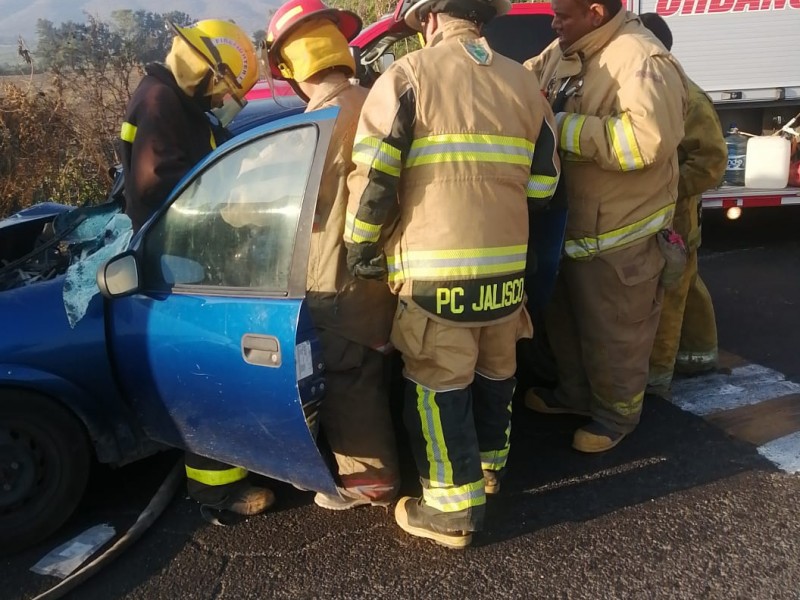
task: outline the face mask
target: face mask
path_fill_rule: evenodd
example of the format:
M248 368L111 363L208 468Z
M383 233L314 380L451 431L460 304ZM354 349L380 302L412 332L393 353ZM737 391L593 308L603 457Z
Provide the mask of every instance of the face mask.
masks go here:
M227 95L224 97L222 107L214 108L211 111L223 127L227 127L240 112L247 103L246 99L237 100L232 95Z

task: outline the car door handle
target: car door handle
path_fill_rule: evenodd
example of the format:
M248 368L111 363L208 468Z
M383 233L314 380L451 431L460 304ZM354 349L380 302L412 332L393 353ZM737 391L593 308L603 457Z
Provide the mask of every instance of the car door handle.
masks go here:
M242 346L242 355L245 361L250 364L275 368L281 367L282 357L278 338L274 336L248 333L243 335L241 344Z

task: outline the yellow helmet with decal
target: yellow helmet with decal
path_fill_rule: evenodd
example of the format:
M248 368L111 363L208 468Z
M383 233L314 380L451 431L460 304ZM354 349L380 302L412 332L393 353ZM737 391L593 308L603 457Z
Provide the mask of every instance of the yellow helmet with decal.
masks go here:
M229 92L237 101L241 101L258 79L258 61L255 47L247 34L233 22L215 19L199 21L189 27L182 27L170 23L177 36L187 43L212 71L215 77L208 95Z

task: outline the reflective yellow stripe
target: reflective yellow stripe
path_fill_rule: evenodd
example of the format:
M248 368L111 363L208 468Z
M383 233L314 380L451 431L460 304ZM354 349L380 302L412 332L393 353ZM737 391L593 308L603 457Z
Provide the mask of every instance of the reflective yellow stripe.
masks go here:
M533 155L535 145L527 139L517 137L486 134L442 134L415 139L412 145L405 166L410 167L447 162L497 162L518 165L530 165Z
M352 156L353 162L363 164L371 168L395 177L399 177L402 165L402 156L400 150L389 144L375 137L370 136L365 136L355 141Z
M615 412L621 415L626 416L638 413L641 410L644 393L644 391L642 391L629 400L623 401L613 402L611 406Z
M505 449L488 452L480 452L482 469L487 470L499 470L503 468L507 461L509 451L507 447Z
M530 198L548 198L552 196L555 191L558 181L558 177L543 175L532 175L527 186L527 196Z
M710 365L716 363L718 359L718 351L716 348L712 350L703 352L697 351L678 351L675 364L695 366Z
M586 118L584 115L568 113L559 113L557 120L560 131L560 150L581 156L580 137Z
M379 241L382 225L371 224L358 219L351 213L347 211L344 235L345 241L354 243L373 242Z
M407 279L426 279L437 280L455 278L472 278L521 272L525 269L527 254L527 245L518 245L514 246L485 248L422 251L410 251L399 255L387 256L387 263L390 282L398 282Z
M123 122L120 133L120 138L124 141L132 144L136 136L137 130L136 126L128 122Z
M407 279L402 267L402 258L399 256L387 255L388 282L391 284L400 284Z
M483 505L486 503L485 491L485 484L483 478L478 481L459 486L437 487L423 487L423 496L425 504L443 512L452 512L465 510L471 507Z
M212 149L216 149L217 145L213 131L214 130L210 130L210 145Z
M630 171L644 168L644 163L637 143L629 116L625 114L618 118L611 118L607 121L606 125L611 142L616 156L622 171Z
M453 485L452 465L449 459L448 451L444 437L439 409L435 399L435 392L417 384L416 388L417 396L417 409L421 421L422 433L426 443L426 452L429 468L429 481L437 482L441 485Z
M500 449L491 451L480 452L481 463L484 470L494 470L498 471L505 467L509 453L510 447L511 422L510 417L512 413L512 403L507 404L507 411L509 414L509 421L505 433L505 440L504 447Z
M455 144L459 143L472 144L492 144L510 146L524 149L532 155L534 151L535 144L524 138L491 134L440 134L422 137L417 139L412 143L412 148L430 147L442 144Z
M673 379L673 373L672 371L665 373L659 375L655 373L652 367L649 372L647 386L651 387L670 386Z
M674 213L674 205L670 204L649 216L632 224L603 234L595 238L588 237L566 240L565 245L565 253L572 258L587 258L608 250L626 245L648 236L653 235L670 223Z
M231 483L244 479L248 473L247 469L236 467L224 470L204 470L192 468L186 465L185 469L188 478L206 485L213 486L225 485Z

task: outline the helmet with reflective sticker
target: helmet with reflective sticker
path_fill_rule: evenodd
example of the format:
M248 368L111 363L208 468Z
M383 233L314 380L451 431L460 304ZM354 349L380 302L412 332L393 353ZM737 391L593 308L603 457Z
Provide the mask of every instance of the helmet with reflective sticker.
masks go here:
M258 80L258 60L255 47L247 34L235 23L223 20L210 19L199 21L189 27L183 27L170 23L173 29L208 65L213 71L216 83L224 83L231 95L238 99L242 99Z
M285 63L281 55L282 47L290 36L294 32L302 25L312 19L325 19L331 21L349 43L361 31L362 23L360 17L353 12L329 7L320 0L289 0L278 9L272 17L267 28L264 50L262 57L273 78L278 79L297 79ZM330 63L332 59L321 54L312 56L307 59L310 64L307 68L318 71L323 63Z

